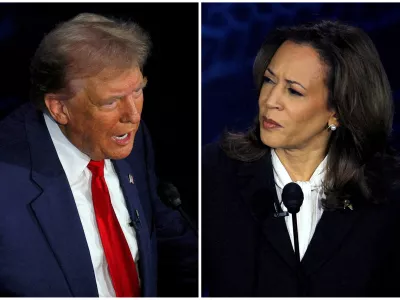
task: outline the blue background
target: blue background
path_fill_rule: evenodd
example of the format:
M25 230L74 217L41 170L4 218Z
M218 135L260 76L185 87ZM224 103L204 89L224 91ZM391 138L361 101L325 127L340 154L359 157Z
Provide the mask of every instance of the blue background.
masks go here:
M216 141L224 129L245 130L252 122L257 113L257 94L253 84L252 71L252 65L258 50L269 31L279 26L293 25L316 20L327 19L344 21L364 29L376 45L390 82L397 111L399 107L400 95L400 76L399 72L400 60L400 3L284 3L222 3L218 4L210 3L202 3L202 145ZM394 127L394 134L395 146L399 149L400 139L400 117L395 114Z

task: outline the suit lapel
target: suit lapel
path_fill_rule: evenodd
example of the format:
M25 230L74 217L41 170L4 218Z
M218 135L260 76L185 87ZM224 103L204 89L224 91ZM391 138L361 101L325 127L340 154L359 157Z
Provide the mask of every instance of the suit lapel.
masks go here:
M73 196L63 169L58 157L42 116L32 109L26 116L26 125L27 137L31 153L32 167L32 180L42 189L42 193L30 203L34 215L49 245L63 273L72 296L98 296L97 288L89 251L83 229Z
M273 203L277 196L274 180L271 158L269 151L265 156L256 162L246 163L240 163L237 170L238 182L242 197L255 221L260 224L263 234L270 243L275 249L277 253L291 268L296 269L296 264L294 252L287 229L284 218L276 218L272 215L275 211ZM330 212L325 210L320 221L317 226L313 237L301 262L303 270L306 274L310 274L316 271L329 259L334 255L359 216L357 209L353 210L347 209Z
M124 160L115 160L113 163L119 178L120 183L126 202L127 208L134 226L138 243L139 253L139 274L141 281L141 286L142 296L146 296L152 294L150 282L152 281L151 276L155 276L155 274L151 274L151 259L150 234L144 210L140 202L137 185L140 182L134 178L141 176L140 171L138 167L140 164L134 162L132 167ZM136 159L134 154L131 156ZM133 184L130 178L133 178Z
M303 270L307 276L316 271L336 253L359 216L359 212L356 210L345 209L347 210L324 211L320 221L317 226L315 232L304 256L302 261Z
M244 201L249 208L251 214L255 220L260 225L263 234L269 242L275 249L277 253L290 267L295 268L295 257L294 253L284 218L277 218L273 215L275 211L274 206L274 200L277 198L270 154L269 152L257 161L249 163L240 163L237 171L239 187Z

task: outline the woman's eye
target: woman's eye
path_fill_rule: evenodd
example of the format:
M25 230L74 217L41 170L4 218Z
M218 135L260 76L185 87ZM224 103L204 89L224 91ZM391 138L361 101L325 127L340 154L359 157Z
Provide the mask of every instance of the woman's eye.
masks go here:
M303 96L303 94L302 94L299 92L298 92L295 90L291 88L287 89L289 90L289 93L295 96Z
M264 82L267 83L274 83L269 77L265 76L264 77Z

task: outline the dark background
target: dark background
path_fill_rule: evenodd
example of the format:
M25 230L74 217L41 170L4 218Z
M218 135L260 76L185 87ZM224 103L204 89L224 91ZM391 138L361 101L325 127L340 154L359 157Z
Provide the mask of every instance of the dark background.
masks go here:
M82 12L89 12L136 22L150 34L153 44L152 53L144 70L144 74L149 80L144 93L144 108L142 116L152 135L156 159L157 173L160 178L171 181L179 190L184 208L193 218L197 220L198 199L198 3L192 3L81 3L7 3L0 5L0 52L1 72L0 119L20 105L28 101L29 89L29 68L30 60L44 35L53 29L56 24L67 20Z
M400 103L400 76L399 72L400 60L400 3L237 3L233 4L225 3L202 3L202 145L206 144L217 140L224 129L245 130L252 122L257 113L257 94L253 84L252 71L252 65L257 52L269 31L279 26L293 25L316 20L326 19L343 21L359 27L366 31L376 45L390 82L397 111ZM397 113L394 120L394 131L393 136L396 148L400 149L400 118Z

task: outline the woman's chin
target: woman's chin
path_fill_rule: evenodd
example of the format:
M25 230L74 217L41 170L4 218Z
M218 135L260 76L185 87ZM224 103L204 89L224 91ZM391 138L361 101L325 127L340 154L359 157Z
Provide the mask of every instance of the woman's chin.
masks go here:
M261 134L261 140L263 144L271 148L281 148L283 145L282 141L279 140L270 136L268 136Z

